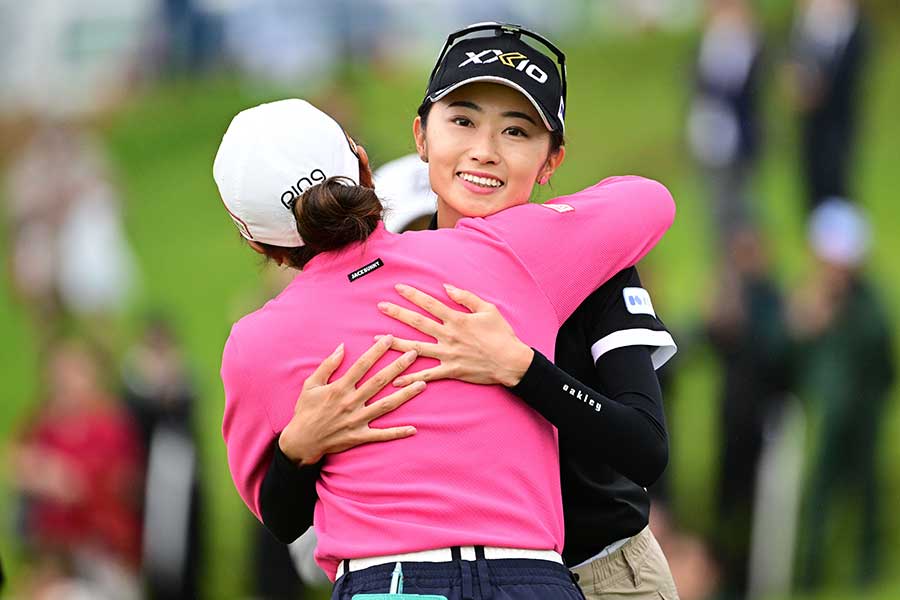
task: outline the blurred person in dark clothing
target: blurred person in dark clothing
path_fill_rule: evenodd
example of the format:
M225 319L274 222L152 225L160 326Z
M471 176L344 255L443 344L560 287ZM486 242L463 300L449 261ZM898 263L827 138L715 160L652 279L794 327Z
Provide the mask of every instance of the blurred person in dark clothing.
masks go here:
M142 565L150 597L161 599L193 598L197 596L200 543L199 517L201 496L196 443L192 423L193 408L196 396L189 372L170 324L160 316L151 316L139 343L127 353L122 370L122 379L126 401L139 426L147 457L145 486Z
M222 37L222 25L214 3L192 0L162 0L161 7L163 58L168 72L173 75L191 74L206 71L215 66L221 55Z
M789 346L782 297L774 281L759 232L746 228L735 232L729 243L729 254L721 274L718 291L705 324L706 336L721 366L722 371L720 424L719 431L721 449L718 482L718 509L715 541L722 566L722 593L724 598L743 598L747 595L751 534L758 467L764 441L764 431L789 383L787 353Z
M688 137L693 155L702 168L709 187L717 236L721 248L726 248L731 233L749 224L752 211L749 205L749 184L758 151L761 125L757 99L759 94L762 47L762 38L757 28L752 3L747 0L711 0L708 7L707 18L697 59L694 96L688 120Z
M792 58L788 68L790 90L795 106L802 120L803 171L805 176L810 210L830 196L848 197L850 170L855 149L861 81L867 57L867 28L856 0L805 0L799 3L792 34Z
M139 502L142 458L138 434L129 416L102 387L99 361L84 344L67 341L52 348L47 365L47 397L15 445L12 452L14 484L23 497L25 512L22 530L29 549L34 555L37 573L47 572L42 565L61 564L59 571L78 581L89 583L104 598L130 598L137 594L136 572L140 557Z
M881 488L877 468L877 458L880 424L883 419L888 392L895 379L895 357L889 316L871 281L863 271L869 243L869 225L859 209L845 200L829 199L814 211L810 219L809 237L816 264L809 284L798 292L791 305L791 327L797 340L798 377L818 426L818 436L801 533L799 572L801 586L808 590L821 584L823 554L827 546L828 524L834 520L833 503L848 492L854 504L850 504L861 519L857 575L859 584L871 584L878 575L882 539L879 498Z
M253 597L260 600L279 600L287 598L298 599L306 597L305 591L306 587L297 570L293 559L286 545L280 541L263 525L254 519L252 527L252 577ZM326 578L326 586L330 585Z

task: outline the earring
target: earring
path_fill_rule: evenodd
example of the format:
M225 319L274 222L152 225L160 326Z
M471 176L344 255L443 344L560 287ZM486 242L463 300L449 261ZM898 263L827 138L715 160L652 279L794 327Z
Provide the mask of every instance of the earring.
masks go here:
M425 163L428 163L428 159L427 154L423 154L419 156L421 161Z

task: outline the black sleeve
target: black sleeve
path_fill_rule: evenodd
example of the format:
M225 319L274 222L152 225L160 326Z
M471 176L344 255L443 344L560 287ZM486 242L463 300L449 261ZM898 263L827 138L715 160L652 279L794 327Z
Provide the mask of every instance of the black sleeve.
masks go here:
M260 514L264 524L275 537L283 543L288 544L294 541L312 525L315 505L317 498L316 485L321 469L320 464L298 467L283 453L276 438L274 445L273 457L262 483L259 496Z
M520 397L558 428L560 437L573 452L571 457L580 463L579 457L583 457L583 470L590 474L593 465L599 467L607 465L639 485L649 486L659 478L668 463L668 443L661 392L648 348L643 346L628 346L609 351L596 366L600 389L592 389L564 372L537 351L523 378L511 391Z
M664 324L656 314L649 292L644 288L636 268L630 267L618 273L587 298L574 315L571 323L567 322L560 334L567 328L577 329L584 338L589 348L578 348L577 352L590 351L594 364L614 349L630 346L647 346L650 350L654 368L659 368L673 356L677 349L674 340Z

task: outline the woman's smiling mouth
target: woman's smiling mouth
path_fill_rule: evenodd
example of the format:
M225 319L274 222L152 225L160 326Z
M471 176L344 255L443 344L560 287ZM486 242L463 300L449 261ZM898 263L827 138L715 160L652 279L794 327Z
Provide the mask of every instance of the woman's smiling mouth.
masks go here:
M478 174L460 171L456 173L456 176L461 179L466 187L470 189L474 188L478 191L484 192L498 189L504 185L503 181L487 174Z

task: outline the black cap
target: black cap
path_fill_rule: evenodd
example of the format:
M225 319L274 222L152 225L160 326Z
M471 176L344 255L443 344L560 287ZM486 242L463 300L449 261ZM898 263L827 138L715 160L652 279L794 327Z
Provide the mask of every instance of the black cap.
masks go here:
M548 130L563 132L565 111L565 74L564 55L554 46L539 36L516 26L493 23L476 25L451 35L432 74L423 103L436 102L451 92L466 84L481 81L497 83L511 87L525 95L539 113ZM556 53L560 68L555 61L521 39L523 33L536 38ZM453 39L470 31L486 30L494 30L493 35L463 39L453 45Z

